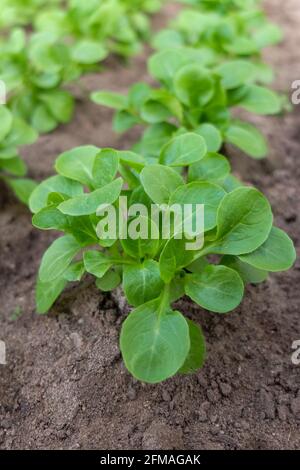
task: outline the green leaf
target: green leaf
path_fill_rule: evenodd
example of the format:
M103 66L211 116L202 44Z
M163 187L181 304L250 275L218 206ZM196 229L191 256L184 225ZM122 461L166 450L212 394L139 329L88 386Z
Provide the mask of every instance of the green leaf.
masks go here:
M192 273L197 273L202 272L204 268L208 266L209 263L205 257L200 257L202 258L198 258L186 267L186 270Z
M145 191L150 198L154 203L159 204L168 203L171 195L180 186L184 183L182 178L176 171L171 168L162 165L156 164L147 166L143 169L140 176L143 187Z
M100 242L99 241L96 232L96 227L98 220L94 221L92 219L93 216L88 216L74 217L64 216L68 217L70 226L68 230L76 239L82 246L86 246Z
M36 299L36 306L38 314L44 314L48 312L54 303L60 295L64 289L67 283L68 282L64 279L60 277L50 282L42 282L39 278L37 282L35 295Z
M113 265L113 261L110 259L102 252L93 250L94 251L88 251L84 253L84 264L85 268L88 273L92 274L98 278L102 278L111 267Z
M29 204L30 210L34 213L36 213L47 205L48 197L50 193L62 193L68 196L73 197L77 196L83 193L83 187L78 183L62 176L57 175L49 178L45 180L36 187L32 193L29 200Z
M121 283L121 278L118 272L117 272L113 270L109 270L109 271L105 273L103 277L99 279L97 277L96 281L96 285L101 291L106 292L112 291L114 289Z
M151 301L134 310L127 318L123 325L121 333L120 345L124 361L127 368L132 375L139 380L149 383L158 383L174 375L182 366L186 358L190 348L189 331L188 324L179 311L165 311L160 314L158 301Z
M224 266L220 266L208 265L201 273L189 274L186 277L185 292L192 300L202 307L213 312L220 313L226 313L236 308L242 300L244 292L244 284L237 272Z
M257 249L251 253L239 256L240 260L258 269L273 272L285 271L291 268L295 262L296 258L296 252L292 241L284 231L273 226L270 233L266 241Z
M269 203L265 196L256 189L249 187L241 187L231 192L224 197L218 209L217 222L217 232L215 241L212 242L212 252L222 254L227 254L238 255L252 252L265 242L268 237L272 227L273 219L273 214Z
M122 164L127 165L132 168L139 170L145 167L146 162L143 156L131 151L118 151L117 153Z
M120 163L119 168L119 172L120 174L127 183L129 189L134 189L138 187L139 187L140 183L139 176L134 169L132 169L129 167Z
M10 131L12 126L13 120L12 114L9 109L4 106L0 106L0 124L1 122L0 129L0 141L4 139Z
M127 131L136 125L140 123L140 120L136 117L127 111L125 110L119 110L114 117L113 124L113 128L115 132L122 133Z
M21 119L14 117L13 122L13 126L9 134L5 140L5 146L10 147L16 147L22 145L26 145L33 144L37 140L38 136L37 132L25 122Z
M57 121L61 123L68 123L71 119L73 114L74 106L74 100L70 93L66 91L62 90L53 90L41 95L40 97L43 102L47 107L48 110L55 119Z
M129 236L126 238L121 240L121 245L125 252L130 256L134 258L141 259L146 256L150 257L154 257L158 251L160 244L159 235L159 230L157 226L154 221L147 217L141 215L136 218L130 219L127 229L128 227L130 230L130 224L135 223L135 232L141 231L141 225L145 224L147 231L145 234L144 238L141 236L137 238L133 238Z
M186 266L187 266L192 262L194 255L194 251L190 250L186 250L186 240L182 239L183 240L171 238L166 244L161 253L159 261L160 270L160 274L165 283L170 283L175 275L177 271L179 271Z
M31 120L31 123L34 128L38 132L41 134L46 133L48 133L54 130L57 126L57 121L53 116L50 111L45 104L40 104L34 109Z
M148 62L148 68L151 75L158 80L167 84L171 84L177 71L183 66L187 64L189 60L184 53L179 49L175 49L172 45L172 48L164 49L164 50L152 55Z
M15 176L20 176L20 177L25 175L27 171L27 168L25 163L19 156L15 156L17 157L2 160L1 158L0 161L0 169L2 169L7 172Z
M164 29L155 35L153 41L153 47L156 49L162 49L178 47L184 45L184 40L180 33L177 31L169 29Z
M41 281L47 283L56 279L62 276L71 263L76 254L81 250L81 245L70 235L65 235L55 240L46 251L43 256L39 271L39 277Z
M183 206L187 204L191 204L193 217L195 217L196 205L204 204L204 230L207 231L213 229L216 225L217 211L220 204L226 193L224 189L215 184L207 182L193 182L179 187L172 195L169 202L170 205L179 204ZM193 222L193 227L196 225Z
M94 146L81 146L65 152L63 153L57 158L55 166L56 171L61 175L64 176L88 186L93 185L93 169L95 161L96 155L99 153L100 149Z
M85 272L85 267L83 261L79 261L70 265L64 274L63 278L69 282L77 282L81 280Z
M224 45L224 48L226 52L231 54L234 55L240 55L242 56L253 55L259 52L259 48L258 47L253 39L246 36L237 36L233 41Z
M264 25L264 27L254 33L254 40L257 46L261 49L266 47L272 45L276 44L282 40L283 36L282 30L276 25L274 24L269 23L269 24Z
M28 47L29 58L33 65L38 71L52 73L59 72L69 61L69 51L67 46L57 42L56 41L54 36L48 32L42 32L31 35L30 40L29 49Z
M93 176L93 184L96 188L100 188L112 182L116 175L118 170L119 160L118 151L111 149L103 149L96 155L92 172Z
M40 88L45 90L54 88L55 87L59 86L59 85L61 78L59 72L47 72L43 73L42 71L31 77L33 84Z
M164 284L160 276L159 264L153 260L146 260L144 263L125 267L123 277L123 288L129 303L135 307L139 306L151 300L158 298L163 288Z
M256 68L254 64L249 61L245 60L233 60L223 63L217 67L216 71L222 78L222 86L226 89L232 89L237 88L250 82L255 79L256 72Z
M172 137L174 132L176 131L176 127L174 125L167 123L160 123L149 126L144 133L142 139L139 144L141 153L145 155L155 156L159 156L161 149L165 144L169 142Z
M206 123L202 124L194 130L194 132L202 136L204 139L206 143L208 152L218 152L220 149L222 145L223 139L221 134L218 128L213 125L209 123Z
M274 72L271 66L270 65L263 62L257 62L255 63L256 69L256 80L260 82L265 84L269 84L273 82L274 80Z
M64 214L75 216L87 215L96 213L99 206L103 204L111 204L115 202L119 196L122 188L123 182L122 178L118 178L105 186L90 193L81 195L68 200L61 203L57 208Z
M221 264L226 266L237 271L240 276L245 284L257 284L265 281L268 277L268 272L263 270L257 269L250 265L241 261L238 257L227 255L221 258Z
M95 41L84 39L82 39L73 46L72 51L72 59L76 62L83 64L94 64L101 61L107 57L108 53L107 49L99 41Z
M179 373L184 374L188 374L196 372L199 369L203 367L205 360L206 354L206 350L205 339L200 326L196 324L192 321L186 318L189 327L190 345L190 349L187 357L182 367L180 368Z
M152 93L152 90L149 85L142 82L140 83L136 83L132 86L131 87L128 93L128 97L129 107L134 109L137 113L139 113L141 108L145 102L149 99Z
M264 137L259 130L252 125L247 123L237 121L232 123L225 133L225 138L227 142L231 143L239 148L247 154L253 157L253 158L260 159L265 157L268 151L267 144Z
M32 224L37 228L44 230L49 230L68 231L69 227L69 221L68 217L60 212L57 208L57 204L51 204L35 213L32 219Z
M0 160L8 160L16 157L18 152L16 147L7 147L5 143L5 147L1 149L0 150Z
M233 175L231 174L229 174L221 184L225 191L229 193L238 188L243 186L243 185L239 179Z
M182 297L185 295L184 282L184 278L182 275L178 275L173 278L173 279L170 284L170 302L172 303L177 301Z
M188 178L189 182L196 181L216 181L225 179L229 175L230 171L230 165L227 159L223 156L217 153L208 153L201 161L194 164L189 167Z
M274 92L266 88L259 86L255 85L247 86L247 92L239 102L237 106L241 106L250 112L263 115L274 114L278 114L281 110L281 101L278 95Z
M176 95L182 103L192 108L197 108L206 105L213 97L215 89L215 85L214 80L210 71L197 64L193 64L191 65L187 65L181 68L176 74L174 78L174 87Z
M91 100L97 104L109 107L114 109L121 110L127 107L127 97L124 95L118 93L102 91L103 92L99 91L97 92L93 92L91 95Z
M150 99L152 100L149 100L142 106L141 111L141 118L147 123L153 124L167 121L172 115L171 111L162 103L154 99Z
M201 160L206 155L207 151L206 144L204 138L199 135L195 133L185 133L174 138L167 144L163 148L160 155L160 163L164 165L173 166L185 166L190 165L196 162Z
M36 187L37 185L33 180L24 178L18 179L7 178L6 180L20 201L27 205L28 205L30 196L32 192Z

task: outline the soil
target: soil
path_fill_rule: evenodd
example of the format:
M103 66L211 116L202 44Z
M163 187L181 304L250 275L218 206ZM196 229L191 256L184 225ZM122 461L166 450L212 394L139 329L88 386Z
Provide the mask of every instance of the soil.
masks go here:
M79 285L68 288L47 316L40 317L35 314L34 287L36 274L41 256L55 234L32 229L29 212L1 185L0 238L1 257L0 298L0 338L7 343L7 366L0 365L0 448L5 449L292 449L300 448L300 366L293 365L291 359L293 341L300 340L300 262L289 272L271 276L267 282L259 286L249 286L241 307L226 317L210 314L184 299L176 306L188 316L201 324L207 340L208 358L203 370L192 376L181 376L153 386L138 383L126 371L121 359L118 344L120 326L124 318L112 297L100 293L88 277ZM247 182L254 184L268 196L273 206L277 225L288 231L299 250L300 170L300 114L297 106L293 112L281 117L250 117L270 138L270 155L267 161L254 161L228 148L234 170ZM71 124L43 137L24 152L32 176L39 180L53 174L52 166L55 158L60 152L78 145L88 144L129 148L137 136L137 131L121 137L111 132L112 112L93 104L77 89L78 103L75 117ZM277 89L290 92L292 80L300 79L300 6L297 0L270 0L265 3L270 16L282 25L286 34L283 44L266 52L266 57L276 68L278 75L275 85ZM135 81L147 79L145 56L140 56L128 67L112 59L103 73L86 77L82 82L86 90L109 89L124 91ZM156 26L163 24L171 12L169 7L155 19Z

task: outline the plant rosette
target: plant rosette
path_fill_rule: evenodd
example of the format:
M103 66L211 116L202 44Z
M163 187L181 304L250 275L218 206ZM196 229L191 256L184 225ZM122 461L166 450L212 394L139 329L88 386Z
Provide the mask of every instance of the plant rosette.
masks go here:
M128 302L134 308L122 325L120 345L126 367L135 378L148 383L160 382L178 373L191 373L202 367L205 359L205 340L200 327L172 307L173 303L185 294L202 308L223 315L235 309L242 302L245 284L262 282L267 279L269 273L288 270L295 262L295 252L292 241L281 229L274 227L271 207L264 195L254 188L239 185L235 188L222 184L222 180L198 179L198 175L209 175L211 171L211 159L225 158L208 152L204 138L195 133L186 133L172 139L162 147L157 163L151 163L141 154L110 149L101 149L91 146L79 147L64 153L58 157L55 167L57 174L41 183L33 192L29 202L33 214L33 225L39 229L60 231L63 235L55 240L45 253L40 266L36 292L37 309L40 314L47 312L69 282L80 281L86 272L94 276L99 289L109 291L121 285ZM187 234L179 240L176 236L176 225L165 239L158 224L154 233L143 238L138 229L150 220L151 226L155 225L150 207L162 205L164 209L175 204L179 206L188 205L204 205L203 244L197 249L187 250ZM133 212L125 220L126 229L134 225L138 237L124 237L124 228L115 231L116 236L105 236L106 216L98 208L120 210L120 198L126 197L130 206L144 207L147 213ZM225 168L227 160L221 161Z
M124 132L137 125L145 125L146 129L140 142L135 146L135 150L143 152L148 157L157 157L161 146L171 138L188 130L195 132L202 136L211 152L218 152L224 143L231 143L253 158L258 159L264 158L267 153L267 143L261 132L253 125L232 117L231 110L238 107L252 113L263 115L278 114L282 109L282 99L278 94L259 84L260 80L256 65L246 60L229 60L218 65L208 67L203 61L201 55L196 49L178 47L166 49L154 54L149 60L148 65L150 75L160 83L159 88L152 88L143 82L132 86L127 96L107 91L94 92L91 97L94 102L115 109L114 128L116 132Z

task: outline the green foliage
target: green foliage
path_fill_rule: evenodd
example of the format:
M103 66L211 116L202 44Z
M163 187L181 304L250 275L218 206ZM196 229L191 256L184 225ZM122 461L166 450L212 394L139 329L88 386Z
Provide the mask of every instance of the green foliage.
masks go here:
M37 133L25 122L20 118L14 116L10 109L4 105L0 105L0 120L1 124L0 129L0 178L6 182L16 195L23 203L28 204L29 197L36 185L34 181L24 177L27 170L26 166L20 155L18 147L34 143L37 138Z
M177 373L190 373L203 365L205 354L204 337L199 327L172 309L172 302L185 294L201 307L212 312L224 314L236 308L242 300L245 284L265 281L269 272L288 269L296 259L292 242L283 231L272 227L273 215L267 199L256 189L240 185L224 190L223 183L228 179L229 165L222 155L207 152L203 138L197 134L183 133L165 143L155 162L148 162L141 154L93 147L80 147L58 156L55 167L60 174L41 183L32 193L29 203L34 214L33 222L38 228L59 230L63 234L47 250L42 259L36 293L38 313L46 313L68 282L79 281L86 272L94 276L99 289L109 291L121 284L129 304L134 308L123 325L120 343L124 361L129 371L140 380L151 383L162 381ZM177 224L171 225L171 233L165 238L157 225L154 237L144 239L141 234L135 239L123 238L124 230L117 230L114 237L105 239L99 228L104 216L98 212L98 206L111 204L117 209L120 203L119 195L126 195L131 203L143 203L148 208L161 203L165 207L187 204L204 204L205 222L202 245L193 250L187 249L187 241L195 240L196 234L185 234L190 237L177 239ZM147 218L143 215L127 218L125 224L127 228L132 224L155 223L151 210ZM123 179L117 176L126 163L127 171ZM135 175L136 187L130 188L131 174ZM217 169L216 177L212 177L214 161ZM181 165L173 168L174 161ZM195 216L193 210L189 217ZM105 169L105 176L100 169Z
M186 131L195 133L203 138L208 149L212 152L218 152L225 142L231 143L253 158L264 158L267 153L267 143L259 130L247 122L237 121L231 116L231 109L238 107L257 114L276 114L281 111L282 101L276 93L260 85L257 65L246 59L225 61L221 65L211 66L204 64L200 54L196 55L197 49L182 46L168 49L157 52L149 59L149 71L160 83L160 87L151 89L148 85L133 86L130 90L128 96L114 94L110 92L100 92L92 94L92 99L97 103L117 109L115 120L115 130L123 132L138 124L143 124L147 129L136 149L147 149L149 157L157 157L161 149L161 145L173 136L176 142ZM159 162L169 164L163 152ZM187 162L190 164L200 160L201 152L197 159ZM160 138L160 145L153 145L156 140ZM178 165L173 154L174 161L173 166ZM150 139L153 144L149 146Z
M270 69L261 62L260 52L265 45L274 43L280 38L277 28L267 23L255 0L187 0L191 8L183 11L173 23L173 28L158 35L154 42L158 51L149 59L149 72L159 82L155 88L141 82L132 86L127 96L102 90L92 94L92 101L116 109L114 129L123 132L138 124L145 125L145 133L130 152L86 146L67 151L58 157L55 167L58 174L41 183L33 192L29 200L35 227L46 230L57 230L63 234L48 249L42 259L36 291L38 313L45 313L53 304L68 282L79 281L86 272L95 277L97 288L108 292L121 284L128 303L133 309L123 324L120 339L120 347L126 367L138 380L150 383L161 382L178 373L191 373L203 366L206 352L204 336L199 326L173 308L173 303L186 294L202 308L222 315L238 307L242 300L246 284L262 282L267 279L268 273L289 269L296 259L293 243L283 231L273 226L273 214L269 203L263 194L254 188L245 186L233 176L227 159L220 152L224 142L232 143L254 158L262 158L267 153L267 145L259 130L247 123L233 119L230 108L241 107L251 112L273 114L281 110L281 101L277 95L262 85L270 81ZM119 20L127 22L115 6L117 0L109 0L94 17L93 26L82 20L88 16L91 5L74 0L74 23L79 15L81 19L71 56L83 68L106 53L94 43L104 31L107 38L111 27L114 39L112 49L127 54L135 43L130 28L120 28ZM170 206L182 207L187 204L193 208L183 221L195 221L195 205L204 204L204 226L195 231L187 229L179 238L177 220L173 219L168 237L150 209L162 204L160 219L171 215ZM115 220L115 232L107 232L105 212L109 204L123 212L120 196L127 196L131 205L143 203L148 213L126 214L125 220ZM54 7L53 12L41 13L36 24L40 29L45 23L58 42L63 40L60 32L66 19L65 14L58 15ZM152 12L158 5L154 0L129 2L122 0L122 8L142 7ZM38 42L34 49L35 60L54 66L48 55L40 52ZM144 31L143 18L133 14L135 24L140 33ZM134 238L124 236L132 226L140 229ZM187 245L199 240L203 242L189 249ZM141 226L147 226L146 237L142 235ZM7 114L5 124L8 129L11 121ZM89 31L83 38L83 26Z
M16 180L13 176L23 177L26 173L26 165L19 156L18 147L33 142L39 134L52 132L59 124L66 124L71 120L74 109L74 98L67 87L85 73L94 70L99 70L99 65L111 52L126 58L140 51L142 41L149 36L149 28L148 15L161 8L161 0L111 0L82 2L78 0L49 0L0 0L0 46L1 50L0 65L0 80L4 82L7 90L8 98L7 107L0 106L0 177L4 179L21 201L27 204L31 192L35 184L26 178Z
M269 23L257 0L181 0L183 2L191 5L195 8L188 8L183 10L175 20L171 23L169 31L177 34L177 41L182 44L186 44L194 46L208 47L214 51L217 56L228 54L244 57L252 55L259 55L264 47L275 44L281 40L282 34L280 30L276 25ZM156 46L164 46L162 41L158 36L155 41Z
M210 152L218 152L225 142L231 143L253 158L264 158L267 153L267 144L264 137L258 129L245 122L237 122L232 116L231 110L237 107L243 108L249 112L259 114L279 114L284 107L281 97L264 86L273 80L272 70L262 61L261 52L264 47L277 43L283 37L277 26L269 23L256 0L241 2L237 0L210 1L186 0L193 8L183 9L171 24L169 29L159 32L152 43L158 51L149 58L148 67L151 76L159 82L159 88L152 88L144 84L134 85L126 96L114 96L109 92L100 92L92 95L93 100L103 105L112 107L118 110L115 120L115 131L123 132L138 124L142 124L147 127L144 135L137 147L140 151L146 147L149 152L149 157L157 156L161 145L148 146L150 138L154 142L156 137L169 139L189 130L201 134Z

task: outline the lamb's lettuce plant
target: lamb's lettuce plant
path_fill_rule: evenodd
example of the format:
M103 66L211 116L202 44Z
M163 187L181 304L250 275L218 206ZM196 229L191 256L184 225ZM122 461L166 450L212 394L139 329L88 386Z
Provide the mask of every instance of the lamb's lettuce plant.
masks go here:
M40 33L32 34L28 40L23 29L13 29L8 37L1 41L0 79L6 84L8 95L8 104L14 114L27 122L40 133L50 132L60 123L66 123L71 119L73 111L73 98L69 92L62 89L62 86L80 76L80 68L71 60L68 49L64 44L60 43L49 33Z
M33 192L29 202L33 214L33 225L39 229L60 231L63 235L55 240L45 253L40 266L36 292L37 309L40 314L47 312L69 282L80 281L86 272L94 276L99 289L109 291L121 285L129 304L134 308L125 321L121 330L120 346L126 367L139 380L151 383L160 382L178 373L191 373L202 367L205 359L205 341L201 328L173 307L174 302L185 294L204 309L222 315L236 308L243 299L245 284L263 282L269 273L287 270L294 264L295 252L292 241L281 229L274 227L272 210L265 196L253 187L225 184L230 170L228 162L222 155L208 151L204 138L197 133L187 132L178 135L163 145L155 162L148 160L147 154L86 146L67 151L58 157L55 167L57 174L41 183ZM163 204L167 205L204 204L204 244L195 250L188 250L186 241L192 235L185 233L184 239L177 238L176 223L168 238L164 238L160 227L156 226L156 236L129 238L124 237L124 227L113 237L103 237L103 213L99 213L99 206L120 208L120 196L127 196L130 204L141 203L146 207ZM145 215L137 214L126 219L126 230L131 223L138 225L145 222ZM146 220L156 223L150 211Z
M85 64L94 64L103 59L104 52L114 52L121 56L127 57L137 53L141 48L141 40L149 37L150 28L148 16L161 8L162 0L107 0L103 1L93 0L86 2L79 0L69 0L65 8L53 5L36 16L35 25L38 30L51 32L60 38L68 37L69 43L71 37L71 56Z
M88 2L70 0L65 6L63 2L53 2L36 15L34 19L36 30L28 36L25 30L18 28L13 28L0 39L1 54L0 65L0 80L5 82L9 95L9 105L16 114L24 119L40 133L47 133L56 128L58 124L69 122L73 113L74 101L70 92L66 90L66 86L88 71L98 69L101 62L112 52L127 57L140 51L141 42L149 33L148 17L142 11L150 12L160 5L159 1L139 1L134 4L121 0L109 0L102 2L95 0Z
M189 46L196 47L208 52L214 59L221 59L228 56L234 57L253 57L261 67L266 78L271 76L271 72L261 62L260 54L263 48L278 43L282 38L282 32L278 26L269 22L259 2L255 1L215 0L217 1L188 0L181 3L191 4L193 8L185 8L171 24L169 28L159 32L154 40L154 46L159 49L164 48L168 45Z
M32 24L32 23L39 12L46 7L50 5L52 6L62 4L61 0L0 0L0 29L6 29L11 28L17 26L24 26Z
M26 166L19 153L19 146L28 145L34 143L38 136L35 130L33 129L21 119L13 115L11 111L5 106L1 104L0 109L0 178L8 184L20 200L26 204L28 203L28 199L32 191L36 185L32 180L24 177L27 171Z
M1 50L0 65L0 80L5 84L7 92L7 106L1 110L3 117L3 127L0 133L1 151L0 163L1 175L23 202L28 200L29 191L34 184L24 177L27 168L20 159L17 146L31 143L37 136L36 132L41 134L51 132L60 124L68 123L72 118L74 106L74 99L68 86L86 72L99 69L100 64L111 53L116 53L120 56L127 57L139 51L142 41L150 34L148 15L153 13L161 7L162 0L93 0L86 2L75 0L61 1L29 0L25 2L20 0L0 0L0 46ZM21 27L26 25L31 26L30 30ZM12 122L8 132L7 122ZM11 178L12 174L20 179Z
M117 112L114 121L115 131L123 132L136 125L148 126L142 139L136 148L145 154L145 149L150 150L149 157L157 157L161 144L173 136L190 129L204 137L210 151L218 152L225 141L235 145L252 157L258 159L265 157L267 153L267 144L265 138L255 126L233 117L231 110L237 107L243 108L249 112L263 115L280 113L282 106L282 99L278 94L261 85L259 73L255 64L241 59L228 60L219 65L209 66L202 51L182 46L163 50L156 53L149 59L148 66L151 76L159 82L160 86L154 88L144 83L134 84L126 96L104 91L92 93L92 100L97 103L115 108Z

